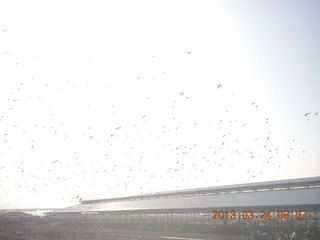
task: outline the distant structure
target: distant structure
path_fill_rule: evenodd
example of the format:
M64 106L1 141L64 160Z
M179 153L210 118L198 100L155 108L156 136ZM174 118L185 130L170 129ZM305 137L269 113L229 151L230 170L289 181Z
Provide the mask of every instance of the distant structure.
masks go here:
M37 209L33 208L31 209L0 209L0 232L0 238L5 236L3 231L1 231L2 230L4 230L3 226L9 224L24 224L22 225L29 224L38 224L43 223L42 219L45 215L45 213L51 211L56 210L56 208L48 208L42 209L44 208L39 208Z
M27 208L23 209L19 208L21 209L0 209L0 218L1 216L3 217L26 216L30 215L35 216L45 216L45 213L52 211L57 210L57 208Z
M52 211L46 213L47 217L58 219L70 219L88 227L94 225L109 228L120 228L154 230L181 231L188 231L205 233L230 234L240 234L244 235L259 230L283 230L306 229L311 225L318 222L320 206L320 177L294 179L232 185L163 192L144 194L115 198L91 200L84 200L78 205Z

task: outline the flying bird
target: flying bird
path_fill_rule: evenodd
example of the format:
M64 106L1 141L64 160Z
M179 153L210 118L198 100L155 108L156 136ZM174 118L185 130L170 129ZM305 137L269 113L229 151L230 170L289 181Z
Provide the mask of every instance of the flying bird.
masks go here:
M306 116L310 114L311 113L309 112L304 115Z
M218 89L223 87L222 86L220 83L218 86Z

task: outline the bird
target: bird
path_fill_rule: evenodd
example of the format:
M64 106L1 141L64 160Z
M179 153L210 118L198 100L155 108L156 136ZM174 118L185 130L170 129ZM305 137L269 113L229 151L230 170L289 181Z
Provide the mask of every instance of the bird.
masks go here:
M192 51L188 51L188 54L192 53L190 52Z
M222 86L220 83L218 86L218 89L223 87Z
M305 116L306 116L310 114L310 112L309 112L304 115Z

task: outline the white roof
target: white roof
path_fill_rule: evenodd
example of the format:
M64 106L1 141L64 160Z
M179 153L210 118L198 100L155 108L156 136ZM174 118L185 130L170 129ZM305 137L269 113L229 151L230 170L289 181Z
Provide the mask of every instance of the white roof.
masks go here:
M203 188L184 190L130 196L117 198L83 201L78 205L56 210L48 213L72 213L91 212L112 213L146 212L150 213L163 212L211 212L214 210L252 210L259 211L263 210L268 211L301 210L314 211L320 208L320 176L313 178L307 178L257 183L232 185L208 188Z

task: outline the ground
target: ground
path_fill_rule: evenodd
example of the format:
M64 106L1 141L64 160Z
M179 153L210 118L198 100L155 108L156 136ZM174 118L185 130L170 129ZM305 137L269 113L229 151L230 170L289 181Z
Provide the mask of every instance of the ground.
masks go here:
M31 240L49 239L51 238L45 237L45 233L62 233L62 239L78 240L93 239L84 234L89 232L93 232L97 235L96 239L139 239L139 238L146 239L200 239L223 240L229 240L252 239L248 236L217 235L209 234L200 234L169 232L160 232L146 231L134 230L112 229L98 229L88 228L55 226L41 225L20 225L7 224L2 231L2 236L4 229L6 233L6 237L0 236L0 239L5 240L14 239L18 239L22 240L26 239ZM18 237L12 236L12 231L20 231L23 233L23 237Z

